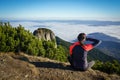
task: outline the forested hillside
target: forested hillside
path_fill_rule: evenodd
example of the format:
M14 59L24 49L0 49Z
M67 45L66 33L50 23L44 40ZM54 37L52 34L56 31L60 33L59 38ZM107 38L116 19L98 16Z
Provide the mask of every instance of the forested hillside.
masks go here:
M109 35L107 35L103 33L96 33L98 32L89 34L88 33L88 37L97 38L95 39L102 40L102 42L97 48L101 51L108 55L113 57L119 60L120 62L120 46L119 48L120 44L120 39L119 39L115 37L113 37Z

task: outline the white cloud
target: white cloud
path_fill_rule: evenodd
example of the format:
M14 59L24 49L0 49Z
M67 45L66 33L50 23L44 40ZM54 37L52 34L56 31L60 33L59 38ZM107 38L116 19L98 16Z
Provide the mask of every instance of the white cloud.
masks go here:
M26 29L30 30L32 32L38 28L39 28L39 25L43 25L48 26L46 27L50 29L56 34L54 35L58 36L63 39L67 41L71 41L75 39L76 39L77 35L82 32L86 33L87 34L98 32L106 34L117 38L120 39L120 33L119 35L120 29L120 25L118 26L114 25L104 26L92 26L77 24L71 24L67 23L63 22L65 23L59 22L42 22L44 23L36 22L12 22L11 23L13 26L17 26L19 24L23 25L25 28Z

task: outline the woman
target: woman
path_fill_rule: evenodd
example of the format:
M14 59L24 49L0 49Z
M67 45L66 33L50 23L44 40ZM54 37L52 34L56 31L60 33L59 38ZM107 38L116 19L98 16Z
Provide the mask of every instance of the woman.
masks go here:
M86 38L86 34L84 33L80 33L77 38L78 38L78 42L76 42L72 45L70 47L70 57L69 55L68 59L71 65L74 69L83 71L87 70L92 67L95 63L96 62L92 61L88 63L87 60L87 55L88 51L89 51L101 43L101 41L96 39L90 38ZM93 43L88 44L84 44L85 41L92 41Z

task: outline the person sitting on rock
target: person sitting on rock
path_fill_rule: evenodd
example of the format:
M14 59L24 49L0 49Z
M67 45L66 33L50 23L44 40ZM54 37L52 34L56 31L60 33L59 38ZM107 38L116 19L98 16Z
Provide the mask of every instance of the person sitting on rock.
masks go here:
M87 38L85 33L80 33L77 38L78 40L78 42L76 42L72 45L70 47L70 56L68 56L68 59L73 69L74 68L76 70L85 71L91 68L95 63L96 62L92 61L88 63L87 60L87 55L88 51L89 51L101 43L101 41L96 39L91 38ZM83 43L86 41L90 41L93 43L87 44Z

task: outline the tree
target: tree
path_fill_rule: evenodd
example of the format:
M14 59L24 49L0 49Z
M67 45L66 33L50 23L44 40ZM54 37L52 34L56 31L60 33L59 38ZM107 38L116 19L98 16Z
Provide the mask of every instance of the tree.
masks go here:
M55 48L55 44L56 46L55 42L56 42L55 40L51 41L49 41L41 40L41 41L34 36L30 31L23 29L25 28L21 26L23 25L20 25L17 27L16 28L11 26L9 22L7 23L0 23L0 43L1 49L0 47L0 52L24 52L31 55L40 56L47 57L53 59L55 59L61 61L66 61L66 56L67 58L65 51L65 50L62 46L58 46L58 48Z

